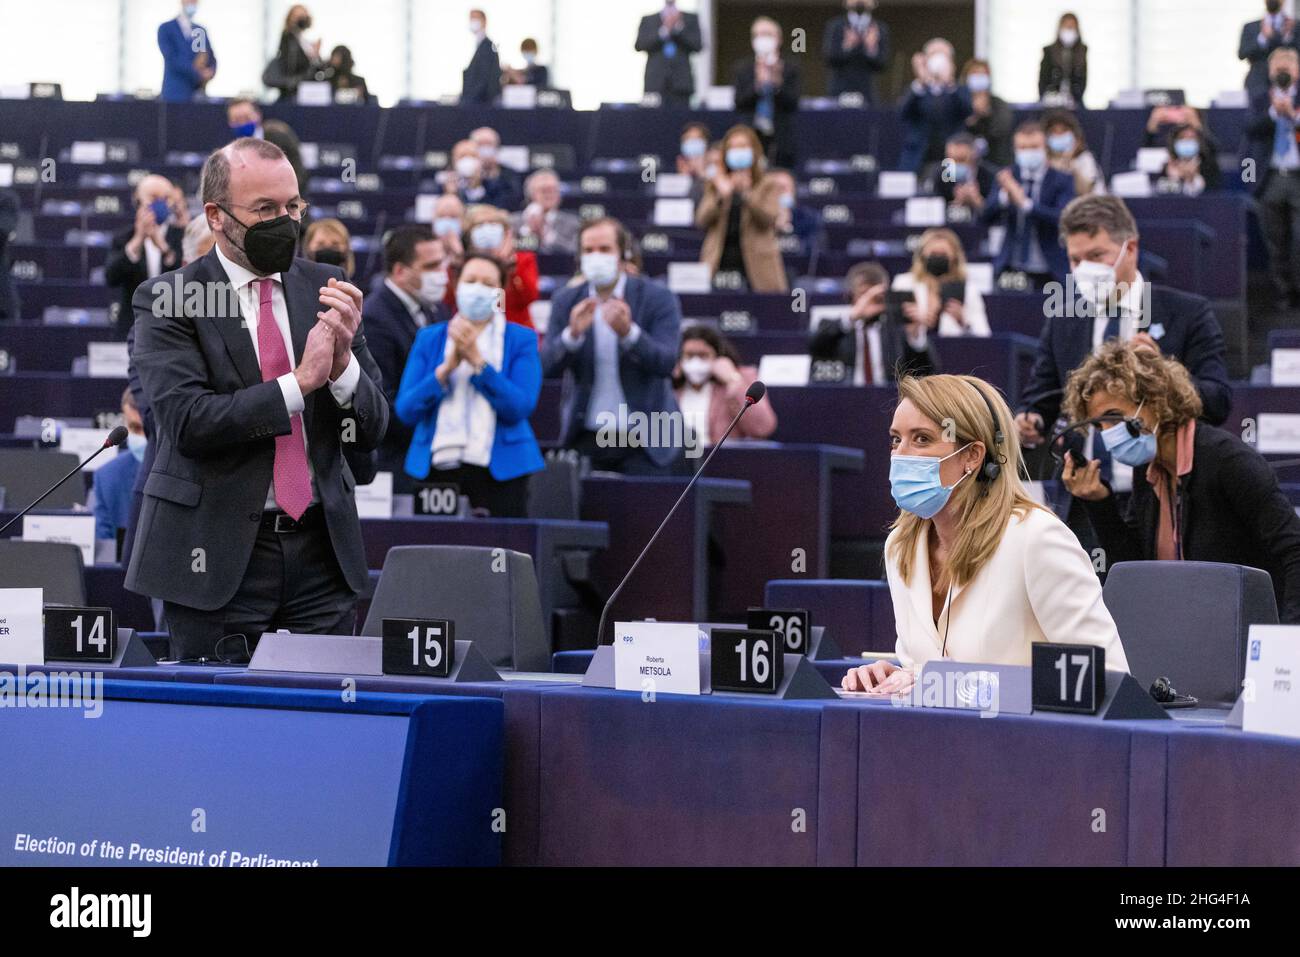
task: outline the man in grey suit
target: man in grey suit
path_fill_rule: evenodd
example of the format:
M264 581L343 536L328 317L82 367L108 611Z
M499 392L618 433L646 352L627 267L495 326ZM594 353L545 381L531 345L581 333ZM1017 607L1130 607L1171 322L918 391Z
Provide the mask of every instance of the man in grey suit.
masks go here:
M542 169L531 174L525 182L525 193L529 203L521 213L511 214L512 227L525 248L532 248L541 253L561 253L576 254L581 220L574 214L559 208L561 196L559 178L552 170Z
M278 147L263 140L242 138L211 154L203 166L201 195L216 245L205 257L140 285L132 302L137 321L134 360L156 421L157 453L144 490L136 541L125 582L130 590L162 599L176 657L236 660L249 653L262 633L282 628L305 633L352 633L356 595L367 582L367 568L353 492L356 480L343 455L350 444L367 453L381 441L390 415L378 372L360 331L362 295L337 268L293 256L305 207L292 166Z
M662 11L643 17L639 26L635 49L648 54L645 69L644 92L658 94L664 106L688 107L695 87L689 55L700 51L703 45L698 15L679 10L674 0L667 0Z
M543 375L549 378L567 373L563 400L561 444L590 459L595 469L645 475L672 473L683 468L684 434L673 434L672 423L681 421L670 380L680 347L681 310L676 296L662 284L626 273L624 263L631 238L618 220L603 218L584 223L579 239L581 271L587 282L557 291L553 297L549 329L542 346Z

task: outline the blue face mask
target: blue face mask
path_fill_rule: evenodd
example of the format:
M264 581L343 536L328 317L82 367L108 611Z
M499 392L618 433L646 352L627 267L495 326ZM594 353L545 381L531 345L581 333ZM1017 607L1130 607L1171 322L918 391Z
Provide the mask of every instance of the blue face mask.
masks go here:
M786 193L783 193L779 198L780 207L793 210L796 204L794 195Z
M129 433L127 437L127 446L130 452L138 462L142 462L147 444L147 438L144 434Z
M1031 172L1036 171L1043 166L1046 160L1045 150L1037 148L1015 150L1015 161L1022 171Z
M230 131L235 138L250 137L255 135L257 127L256 120L241 124L234 124L230 125Z
M1196 139L1188 138L1183 138L1175 141L1173 145L1175 155L1182 159L1189 159L1198 155L1200 151L1200 147L1199 143Z
M436 236L441 237L448 235L460 235L460 219L456 217L439 217L434 220L433 226L433 230Z
M707 145L705 141L698 138L692 137L681 142L681 151L682 155L688 158L695 158L703 156L707 149Z
M469 282L462 282L457 284L456 297L458 311L472 322L478 323L485 322L495 314L499 289L479 283Z
M156 220L160 224L166 222L170 215L170 209L167 200L163 199L156 199L150 204L150 208Z
M1126 422L1121 422L1099 431L1104 446L1113 459L1127 466L1135 468L1148 464L1154 459L1157 449L1157 442L1155 432L1143 432L1136 436L1130 435Z
M953 177L953 182L957 184L962 184L968 182L971 177L971 170L969 165L964 163L954 163L951 168Z
M727 167L732 170L746 170L752 167L754 158L752 149L748 147L728 148L725 155Z
M898 507L923 519L931 518L943 509L957 485L964 479L965 475L950 487L943 487L940 476L940 463L970 446L966 445L943 457L926 456L892 455L890 463L891 493Z
M1073 133L1067 132L1056 134L1048 137L1048 145L1053 152L1061 154L1070 153L1074 150L1075 144L1075 138Z

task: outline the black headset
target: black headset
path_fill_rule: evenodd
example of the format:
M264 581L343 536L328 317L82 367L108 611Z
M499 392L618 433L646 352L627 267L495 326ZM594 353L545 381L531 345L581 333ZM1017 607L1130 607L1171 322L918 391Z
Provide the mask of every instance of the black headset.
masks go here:
M1003 445L1005 438L999 418L991 401L985 392L980 388L972 383L972 387L985 403L990 415L990 419L993 427L994 445L992 449L986 448L984 458L979 470L976 474L976 480L990 484L997 479L1006 460L1005 456L996 450Z

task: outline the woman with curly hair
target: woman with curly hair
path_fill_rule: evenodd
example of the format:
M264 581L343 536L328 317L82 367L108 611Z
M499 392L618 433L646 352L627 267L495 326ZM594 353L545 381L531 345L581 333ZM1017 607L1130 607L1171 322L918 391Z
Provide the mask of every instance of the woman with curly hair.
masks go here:
M1094 423L1113 458L1133 467L1133 492L1122 515L1109 488L1101 479L1097 459L1080 466L1067 455L1062 478L1067 489L1083 502L1109 563L1132 560L1188 560L1230 563L1262 568L1272 575L1281 621L1300 624L1300 519L1279 486L1272 468L1260 454L1231 433L1199 421L1202 401L1186 369L1175 359L1118 342L1110 342L1072 373L1066 386L1065 407L1071 420Z

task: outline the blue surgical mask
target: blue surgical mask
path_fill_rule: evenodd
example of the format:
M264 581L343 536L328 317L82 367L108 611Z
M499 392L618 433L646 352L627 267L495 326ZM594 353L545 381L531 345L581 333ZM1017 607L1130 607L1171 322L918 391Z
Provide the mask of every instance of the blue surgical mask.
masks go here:
M957 485L967 476L965 474L952 486L943 486L940 477L940 466L943 461L969 447L969 443L944 457L900 455L892 455L890 462L891 493L898 507L923 519L931 518L943 509Z
M479 224L472 228L470 235L471 245L479 249L491 251L497 249L505 238L505 228L502 224L494 222L487 222Z
M1099 432L1104 446L1113 459L1125 465L1135 468L1148 464L1154 459L1157 449L1157 440L1154 432L1142 432L1137 436L1131 435L1126 422L1120 422Z
M730 170L747 170L753 166L754 158L752 149L748 147L739 147L737 148L728 148L725 155L726 163Z
M973 73L968 76L967 81L968 88L973 92L985 92L989 90L991 86L991 78L989 74L981 73Z
M436 236L441 237L449 235L460 236L460 219L456 217L439 217L434 220L433 225L433 230Z
M479 283L469 282L462 282L457 285L456 300L459 313L472 322L478 323L485 322L495 314L499 289Z
M971 177L971 169L969 165L964 163L954 163L952 166L953 182L957 184L962 184L968 182Z
M252 137L256 134L257 126L256 120L241 124L231 124L230 131L235 138Z
M682 155L688 158L695 158L703 156L707 149L707 143L702 139L692 137L681 141L681 151Z
M186 18L191 19L196 15L198 7L198 3L184 3L182 9Z
M1196 139L1188 138L1183 138L1175 141L1173 145L1173 151L1178 158L1185 159L1190 159L1197 156L1200 151L1200 144Z
M1031 149L1019 149L1015 151L1015 159L1017 164L1023 171L1032 172L1042 167L1046 161L1045 150L1038 148Z
M130 452L138 462L142 462L148 442L147 438L144 434L128 433L126 444Z
M165 223L170 215L170 209L166 199L156 199L150 204L150 208L156 220L160 224Z
M796 204L794 194L784 193L779 198L779 203L782 208L787 209L793 209Z
M1048 137L1048 145L1053 152L1064 154L1073 152L1076 142L1074 134L1070 132L1057 133Z

